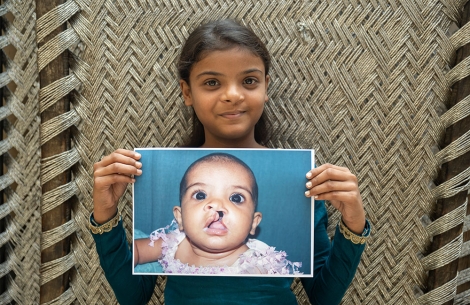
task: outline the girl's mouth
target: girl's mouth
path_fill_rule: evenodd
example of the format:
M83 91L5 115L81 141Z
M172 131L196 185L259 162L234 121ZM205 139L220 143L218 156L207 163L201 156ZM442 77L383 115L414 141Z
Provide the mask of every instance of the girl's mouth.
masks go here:
M227 112L220 114L223 117L227 119L234 119L238 118L244 114L246 112L242 111L235 111L231 112Z

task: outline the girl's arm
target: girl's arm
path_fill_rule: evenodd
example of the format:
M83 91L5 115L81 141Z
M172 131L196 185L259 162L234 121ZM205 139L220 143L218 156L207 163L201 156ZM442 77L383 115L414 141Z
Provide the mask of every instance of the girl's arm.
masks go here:
M307 175L308 179L306 197L315 197L315 223L314 240L315 244L314 273L314 278L302 278L302 282L312 304L339 304L354 276L365 246L364 244L355 244L345 238L337 227L333 244L330 243L327 233L327 226L328 222L327 213L323 200L329 200L333 206L341 212L343 221L351 231L360 235L363 231L366 223L364 211L356 177L346 168L326 164L310 171Z
M144 305L149 301L153 293L157 279L157 275L132 275L132 255L126 238L126 234L121 221L118 225L109 232L101 234L92 234L96 244L96 249L99 257L100 263L107 280L114 292L119 304L124 305Z
M366 226L365 214L356 176L351 173L347 168L337 166L329 164L325 164L308 172L306 176L309 180L306 184L307 190L305 194L308 198L313 196L316 200L328 200L342 215L342 220L352 233L361 234Z
M141 156L137 152L121 149L119 149L109 155L104 157L98 162L94 164L94 175L93 198L94 208L93 213L95 222L102 224L113 218L116 214L118 201L126 189L128 183L135 183L134 175L140 176L142 172L141 168L142 164L138 161Z
M314 253L314 278L301 278L301 281L312 305L334 305L340 303L355 274L362 253L365 247L365 244L354 244L349 240L345 239L337 228L333 244L330 241L327 234L328 219L325 201L315 201Z
M161 257L162 253L162 240L161 238L155 241L153 246L149 246L150 238L145 238L143 239L138 239L134 240L134 267L138 264L142 264L157 261Z
M120 304L147 304L151 297L157 280L157 276L139 275L132 275L132 254L126 239L126 234L121 222L110 231L102 234L92 234L96 244L96 247L102 269ZM103 224L114 217L117 212L117 205L119 198L123 195L128 183L135 183L134 175L141 175L141 170L142 164L138 161L141 155L132 151L119 149L109 155L104 157L98 162L94 164L94 175L93 198L94 208L92 217L96 223Z

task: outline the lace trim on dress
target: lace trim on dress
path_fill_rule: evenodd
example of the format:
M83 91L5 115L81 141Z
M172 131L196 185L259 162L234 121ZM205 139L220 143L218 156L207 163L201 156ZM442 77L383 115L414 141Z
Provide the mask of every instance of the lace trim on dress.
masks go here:
M286 259L287 255L285 251L277 251L263 242L256 239L249 239L247 243L249 250L243 253L232 266L191 266L175 258L175 254L179 244L185 239L185 233L180 231L175 220L173 220L170 225L156 230L150 234L150 241L149 246L153 247L156 240L162 238L162 256L158 261L162 266L166 273L189 274L269 274L282 275L303 274L298 270L302 264L301 262L292 262Z

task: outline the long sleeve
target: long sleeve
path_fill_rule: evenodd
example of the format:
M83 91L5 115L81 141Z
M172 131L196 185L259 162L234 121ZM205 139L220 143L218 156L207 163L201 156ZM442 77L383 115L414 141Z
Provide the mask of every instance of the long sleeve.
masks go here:
M92 234L96 244L96 248L99 256L101 266L104 271L106 277L115 294L120 305L133 304L147 304L152 295L156 284L157 276L143 275L132 275L132 254L129 248L126 238L126 234L121 220L118 225L109 232L101 234Z
M340 233L338 227L335 233L334 242L331 244L327 234L327 222L328 224L327 212L323 201L315 201L314 261L314 278L302 278L301 281L309 297L310 301L313 305L331 305L340 303L355 274L357 268L365 245L354 244Z

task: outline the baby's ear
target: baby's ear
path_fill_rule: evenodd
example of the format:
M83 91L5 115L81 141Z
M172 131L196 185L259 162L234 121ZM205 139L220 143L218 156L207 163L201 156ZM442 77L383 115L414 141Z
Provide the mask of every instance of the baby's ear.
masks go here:
M177 206L174 206L173 211L174 216L176 221L177 221L178 225L178 229L181 231L183 231L183 225L182 218L181 207Z
M251 235L255 235L257 226L258 226L262 219L262 213L260 212L255 212L254 215L252 225L250 232Z

